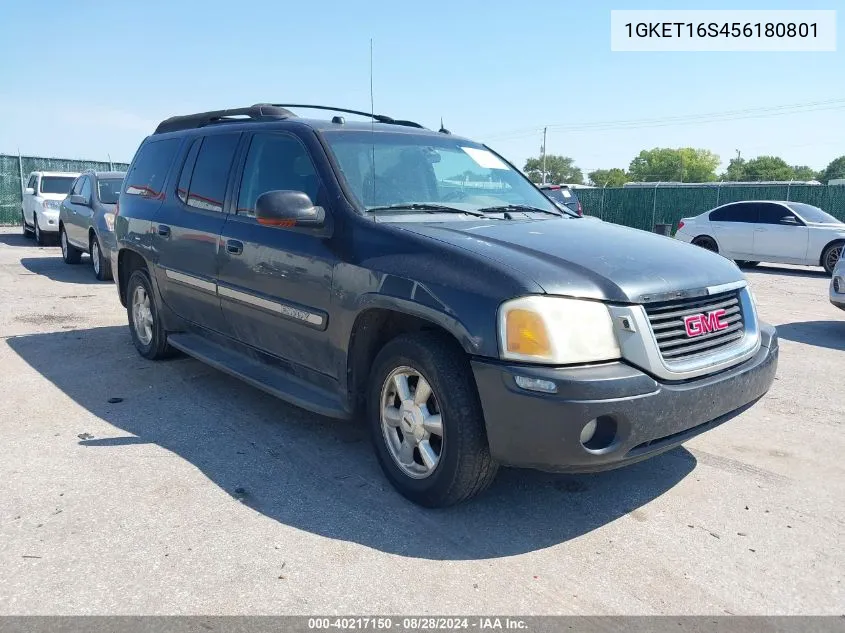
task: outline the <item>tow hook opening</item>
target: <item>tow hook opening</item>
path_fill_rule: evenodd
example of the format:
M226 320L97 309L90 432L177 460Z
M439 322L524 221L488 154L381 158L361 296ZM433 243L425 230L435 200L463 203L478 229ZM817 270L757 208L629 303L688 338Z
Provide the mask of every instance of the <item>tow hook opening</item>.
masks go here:
M587 451L596 452L603 451L614 444L617 434L617 424L615 419L610 416L600 416L591 420L585 424L581 431L580 436L581 443Z

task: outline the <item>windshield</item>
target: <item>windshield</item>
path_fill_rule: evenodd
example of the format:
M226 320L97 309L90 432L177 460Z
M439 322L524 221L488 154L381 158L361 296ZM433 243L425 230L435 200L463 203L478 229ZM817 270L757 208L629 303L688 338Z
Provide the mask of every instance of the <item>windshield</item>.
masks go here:
M471 213L496 207L533 207L546 212L556 213L555 206L524 177L483 146L448 136L433 136L383 132L329 131L324 136L336 158L349 189L360 207L365 210L387 206L400 207L404 205L445 205Z
M60 176L42 176L41 181L41 193L52 194L68 194L75 179L75 177Z
M814 206L802 203L789 203L789 207L798 214L805 222L828 224L840 224L842 222L819 208Z
M116 204L118 200L123 181L123 178L106 178L98 180L98 199L104 204Z

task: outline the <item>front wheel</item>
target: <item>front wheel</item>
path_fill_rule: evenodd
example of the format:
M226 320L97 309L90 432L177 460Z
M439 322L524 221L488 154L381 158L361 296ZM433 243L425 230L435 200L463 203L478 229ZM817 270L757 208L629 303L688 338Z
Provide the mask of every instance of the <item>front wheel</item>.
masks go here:
M45 246L47 239L45 235L41 229L38 220L37 215L33 215L34 225L34 233L36 242L38 246Z
M68 264L79 264L81 260L81 251L69 243L64 226L60 226L60 243L62 255L64 262Z
M167 337L160 319L151 283L145 270L136 270L131 275L127 285L127 310L131 336L137 351L144 357L151 360L158 360L172 355L173 350L167 343Z
M753 268L759 265L761 263L758 261L735 260L735 262L739 268Z
M831 276L842 254L843 247L843 243L840 242L829 245L825 250L822 256L822 264L827 274Z
M25 220L25 215L23 211L21 213L21 218L22 230L23 236L28 238L33 236L33 230L27 224Z
M436 333L425 332L400 336L386 344L373 363L368 396L368 422L378 460L387 478L400 493L413 502L428 507L444 507L469 499L486 489L495 477L497 465L490 455L483 415L468 360L463 351L445 337Z
M112 279L111 267L110 263L104 256L99 244L98 237L94 234L91 239L90 254L92 265L96 278L101 281L108 281Z

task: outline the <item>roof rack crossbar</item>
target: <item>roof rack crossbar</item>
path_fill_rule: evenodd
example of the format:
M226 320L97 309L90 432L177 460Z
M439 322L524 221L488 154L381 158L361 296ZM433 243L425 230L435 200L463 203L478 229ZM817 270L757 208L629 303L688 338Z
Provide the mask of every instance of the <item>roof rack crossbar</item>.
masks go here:
M371 118L376 121L382 123L425 129L424 126L412 121L406 120L400 120L384 115L368 112L322 105L298 104L273 104L274 107L286 109L289 108L304 108L331 111L358 115Z
M257 104L248 107L214 111L171 117L161 122L153 134L159 134L181 130L198 128L217 123L236 122L246 118L257 121L266 120L278 120L297 116L293 113L281 107L268 104Z

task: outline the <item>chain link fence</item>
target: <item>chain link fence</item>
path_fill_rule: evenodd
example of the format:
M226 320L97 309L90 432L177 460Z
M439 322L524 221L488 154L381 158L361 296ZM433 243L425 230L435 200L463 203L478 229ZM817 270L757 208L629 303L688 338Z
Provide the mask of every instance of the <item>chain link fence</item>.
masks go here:
M720 185L683 186L661 185L652 187L576 189L576 193L581 201L584 213L612 222L650 231L658 224L671 224L674 228L682 217L692 217L725 203L744 200L786 200L810 204L819 207L839 219L845 221L845 186L835 185L774 185L752 186Z
M129 164L112 162L11 155L0 154L0 225L6 225L19 224L21 216L22 188L32 171L80 172L89 169L104 171L114 170L119 171L125 171Z

